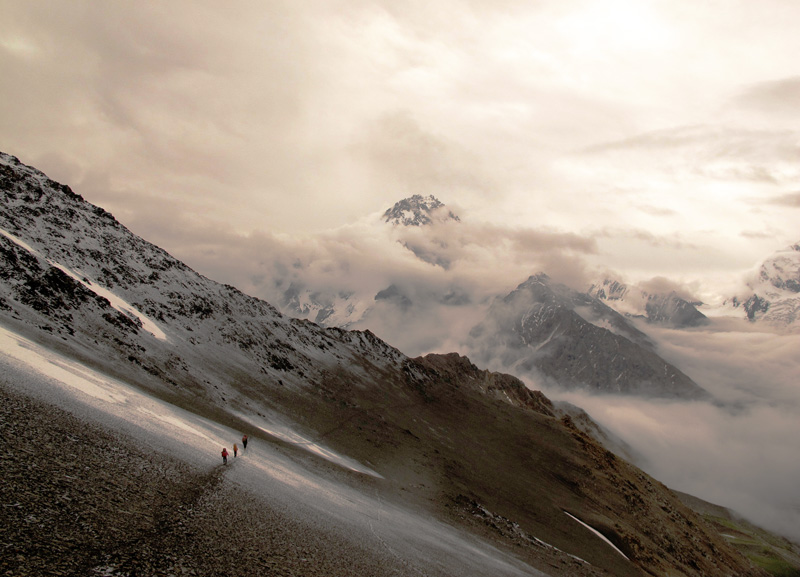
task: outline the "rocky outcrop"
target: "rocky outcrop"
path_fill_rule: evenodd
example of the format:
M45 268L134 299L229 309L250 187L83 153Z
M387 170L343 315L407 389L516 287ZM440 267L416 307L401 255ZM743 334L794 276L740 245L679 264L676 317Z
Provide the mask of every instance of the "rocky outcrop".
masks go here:
M437 376L450 382L466 383L480 392L498 400L507 402L513 405L527 408L546 416L555 417L552 403L542 392L529 389L522 381L511 375L482 370L472 363L468 358L457 353L442 354L431 354L414 359L420 364L434 371Z

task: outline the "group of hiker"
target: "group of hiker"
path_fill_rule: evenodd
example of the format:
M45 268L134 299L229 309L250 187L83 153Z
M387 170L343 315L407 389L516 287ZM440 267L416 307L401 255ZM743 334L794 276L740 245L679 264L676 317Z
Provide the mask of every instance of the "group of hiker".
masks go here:
M224 464L227 464L227 459L229 454L226 447L224 447L221 453ZM241 439L242 443L243 450L246 450L247 446L248 438L246 434L244 434ZM238 451L238 446L235 442L233 445L233 451L234 457L237 457Z

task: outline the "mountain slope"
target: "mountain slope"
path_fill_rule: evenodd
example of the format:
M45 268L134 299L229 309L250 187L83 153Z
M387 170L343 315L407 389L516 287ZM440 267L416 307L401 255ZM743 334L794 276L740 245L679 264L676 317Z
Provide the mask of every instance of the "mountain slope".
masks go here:
M484 372L459 355L410 359L369 332L350 332L286 318L270 305L199 275L163 251L132 234L106 212L14 158L0 155L0 183L3 192L0 224L0 324L184 409L231 428L253 430L264 443L280 443L274 431L286 426L326 455L341 454L355 469L373 475L365 485L383 501L423 512L464 529L552 575L596 575L600 570L619 576L675 573L687 575L760 575L658 482L608 452L568 420L554 417L546 400L510 376ZM324 469L332 479L354 474L331 466ZM618 549L611 547L582 523L604 534ZM643 340L624 324L617 329ZM571 554L589 563L576 563Z
M585 390L595 393L609 393L696 399L707 397L706 392L679 370L659 357L647 337L617 313L597 299L552 282L544 273L530 278L507 296L494 302L485 320L470 332L470 352L477 360L513 374L537 379L543 376L561 388Z
M248 391L247 381L231 384L218 370L221 358L208 358L206 348L224 350L224 364L248 374L258 374L270 382L280 382L294 390L306 387L309 381L320 379L324 370L342 363L376 363L375 370L399 362L400 353L378 343L371 334L324 330L315 325L286 319L270 304L248 297L233 287L221 285L201 276L162 250L133 235L106 212L85 202L78 196L28 167L5 164L3 168L4 208L0 222L5 279L2 297L6 303L12 299L24 306L12 309L20 319L43 314L49 319L45 329L56 336L72 336L84 341L104 337L101 342L152 376L170 374L173 383L215 402L237 405L236 396Z

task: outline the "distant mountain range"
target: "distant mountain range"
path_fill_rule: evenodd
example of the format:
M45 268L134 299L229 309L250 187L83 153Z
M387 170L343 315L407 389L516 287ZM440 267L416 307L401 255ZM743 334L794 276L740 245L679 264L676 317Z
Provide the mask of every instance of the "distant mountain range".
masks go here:
M521 377L546 380L552 386L603 393L669 397L704 398L705 391L677 368L660 358L652 343L631 321L640 318L650 323L684 328L702 325L708 320L696 307L699 303L686 301L674 291L665 293L649 292L608 279L593 285L584 293L551 282L545 273L534 276L502 299L500 294L484 320L467 335L462 335L464 350L482 363ZM378 305L388 304L396 314L408 314L430 304L393 283L372 294L354 291L330 293L321 287L305 288L292 283L283 294L279 306L285 314L308 319L326 326L370 326L378 313ZM397 203L383 213L383 222L392 226L418 229L420 233L446 223L461 225L461 219L433 196L414 195ZM413 239L401 243L421 260L447 268L446 256L414 244ZM440 304L459 295L427 293L423 297ZM464 299L460 306L484 306ZM530 302L521 310L523 293Z
M0 153L0 325L182 408L228 426L256 431L263 442L283 442L268 432L282 424L376 473L353 485L454 526L553 576L611 574L624 577L673 574L690 576L763 575L656 480L602 447L565 413L513 376L481 369L459 354L410 358L368 331L348 331L286 317L270 304L202 276L161 249L132 234L109 213L12 156ZM603 304L534 276L495 308L490 318L499 322L497 337L509 337L516 328L523 330L524 347L538 346L551 360L538 367L557 379L600 374L600 366L585 367L579 356L595 359L592 348L617 346L618 357L629 351L666 373L677 394L698 395L698 389L649 352L647 337ZM326 469L332 480L347 474L331 466ZM629 365L611 363L612 370L630 370ZM618 373L611 372L610 382L619 383ZM484 327L483 336L490 341L493 333ZM35 450L25 457L35 465Z
M608 277L591 284L585 292L552 283L545 273L538 273L505 296L499 294L483 321L464 337L464 350L481 362L524 378L545 379L551 386L595 392L647 396L702 398L707 394L677 367L662 359L644 332L648 324L686 330L709 324L700 301L682 294L663 281L660 286L630 285ZM371 294L356 290L331 293L319 286L305 287L292 282L278 303L284 314L311 320L324 326L367 327L379 319L378 305L389 304L394 314L407 315L432 303L449 303L461 297L460 306L484 307L456 294L412 294L393 283ZM785 330L800 329L800 245L795 245L764 261L757 281L750 283L751 294L727 299L729 313ZM396 203L382 214L383 222L395 228L409 228L421 232L447 224L460 224L462 220L435 197L416 195ZM448 269L450 257L413 238L399 241L421 261ZM529 301L522 311L522 294ZM633 325L640 319L646 326Z

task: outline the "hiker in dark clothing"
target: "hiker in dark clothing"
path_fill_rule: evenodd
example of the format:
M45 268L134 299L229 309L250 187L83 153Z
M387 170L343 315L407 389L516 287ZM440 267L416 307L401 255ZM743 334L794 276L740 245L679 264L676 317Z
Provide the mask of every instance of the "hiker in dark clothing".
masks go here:
M242 440L243 450L246 450L247 446L248 438L246 434L244 436L243 434Z
M226 448L223 448L221 454L223 459L223 463L227 465L227 461L228 453Z

